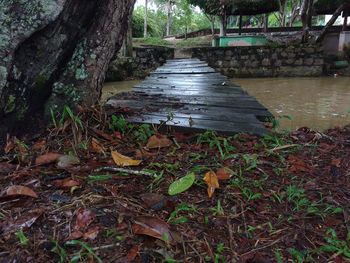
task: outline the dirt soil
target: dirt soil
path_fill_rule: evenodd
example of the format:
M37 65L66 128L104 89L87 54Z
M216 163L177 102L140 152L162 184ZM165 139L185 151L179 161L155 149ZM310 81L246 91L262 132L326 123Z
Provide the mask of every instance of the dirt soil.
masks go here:
M31 139L8 138L5 153L0 159L0 262L217 262L350 262L350 128L335 128L322 133L303 128L288 134L277 134L273 132L261 138L245 134L230 137L220 136L210 131L200 134L184 134L171 131L167 134L158 134L154 128L146 125L138 126L129 124L121 117L110 118L95 109L84 109L77 115L67 113L55 120L55 126Z

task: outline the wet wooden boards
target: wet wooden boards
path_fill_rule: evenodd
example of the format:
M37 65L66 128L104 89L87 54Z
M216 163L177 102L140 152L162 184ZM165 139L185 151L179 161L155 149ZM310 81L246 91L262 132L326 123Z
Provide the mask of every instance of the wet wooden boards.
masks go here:
M249 133L259 135L264 135L267 131L262 122L268 120L273 117L271 113L253 97L248 94L238 86L233 84L224 76L216 72L205 63L197 59L175 59L169 61L161 67L156 70L142 82L134 87L132 92L118 94L108 100L107 105L110 112L123 113L128 121L135 123L146 123L156 125L161 125L162 128L169 127L182 131L199 131L212 130L231 135L238 133Z

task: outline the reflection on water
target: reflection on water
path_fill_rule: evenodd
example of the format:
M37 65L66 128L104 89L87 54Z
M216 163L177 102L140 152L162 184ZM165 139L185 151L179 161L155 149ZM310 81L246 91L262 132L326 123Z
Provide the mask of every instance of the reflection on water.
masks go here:
M255 97L276 116L288 115L292 117L292 121L285 119L281 119L281 128L285 129L292 130L305 126L319 130L324 130L328 128L350 124L350 78L341 77L337 78L325 77L323 78L285 78L251 79L234 79L233 82L238 84L250 94Z
M118 93L131 91L134 85L135 86L136 85L141 81L137 80L128 80L130 81L125 81L113 82L105 83L102 92L101 101L104 102L109 98Z
M254 96L276 116L280 116L287 115L292 117L292 121L285 119L281 119L281 129L293 130L305 126L319 130L323 130L337 126L342 126L350 124L350 78L341 77L337 78L324 78L270 78L248 79L232 79L233 82L240 85L253 96ZM103 89L102 98L103 102L110 97L117 93L131 90L133 86L139 83L139 81L122 81L120 82L106 83Z

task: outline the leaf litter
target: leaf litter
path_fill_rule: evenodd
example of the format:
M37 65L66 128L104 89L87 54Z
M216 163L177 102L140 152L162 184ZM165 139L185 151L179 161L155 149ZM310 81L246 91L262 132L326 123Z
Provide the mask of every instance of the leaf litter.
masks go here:
M183 262L342 262L348 261L350 222L349 194L350 148L350 128L336 128L320 133L305 128L283 135L273 133L261 138L244 134L229 138L217 135L213 144L221 147L210 147L210 139L200 145L193 140L198 134L184 134L170 132L163 135L156 131L145 140L139 140L133 137L133 131L111 130L108 116L94 108L80 110L79 115L84 130L71 129L72 121L43 133L36 141L22 141L9 135L0 164L0 262L27 262L31 258L38 262L61 262L73 260L84 262ZM21 230L29 241L25 247L20 245L16 233ZM111 155L106 154L107 149L112 149ZM176 144L167 138L175 138ZM127 129L138 129L137 125ZM226 145L218 145L225 140Z

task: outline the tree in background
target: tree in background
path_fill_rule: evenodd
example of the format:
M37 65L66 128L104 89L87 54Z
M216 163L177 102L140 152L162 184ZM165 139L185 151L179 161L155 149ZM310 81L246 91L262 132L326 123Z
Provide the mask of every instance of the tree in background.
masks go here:
M147 38L148 34L147 32L148 26L148 0L145 0L144 16L144 38Z

